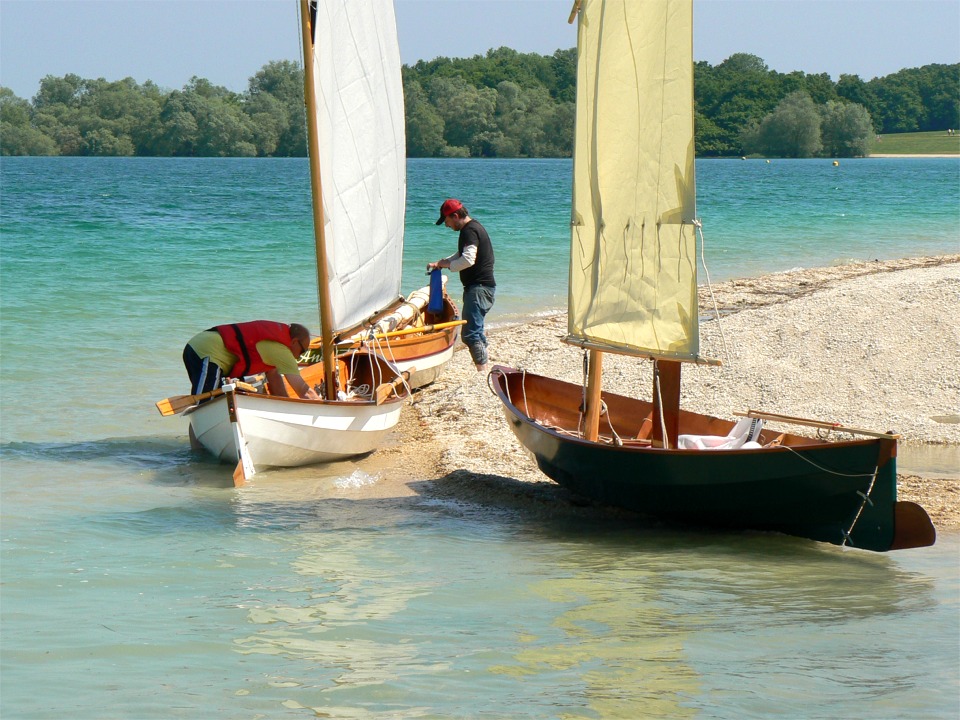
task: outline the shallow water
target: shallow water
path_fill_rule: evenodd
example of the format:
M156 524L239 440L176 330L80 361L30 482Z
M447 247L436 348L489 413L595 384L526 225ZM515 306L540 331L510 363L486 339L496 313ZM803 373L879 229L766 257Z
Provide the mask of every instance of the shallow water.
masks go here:
M944 533L933 547L880 555L772 535L687 532L635 523L561 503L515 503L503 495L485 505L425 493L433 479L416 480L405 495L378 456L323 468L265 472L246 488L232 489L228 470L189 450L182 418L161 418L152 403L187 390L179 352L193 331L229 319L273 318L316 325L316 290L310 253L305 164L298 161L2 158L0 265L0 439L0 716L14 718L340 718L957 717L960 674L960 537ZM700 202L712 279L861 259L957 252L960 235L958 161L872 160L841 163L715 161L698 163ZM423 264L453 251L455 235L433 225L442 197L456 194L491 231L498 251L497 322L563 305L569 161L410 161L405 290L424 285Z
M173 443L133 440L74 446L18 447L4 459L3 716L8 717L166 718L173 717L357 717L716 717L943 717L955 716L958 624L957 535L945 536L932 548L881 555L772 535L684 532L559 509L548 513L498 504L482 506L425 496L368 498L368 490L387 481L365 472L363 461L317 471L265 472L241 492L222 486L222 468L191 457Z

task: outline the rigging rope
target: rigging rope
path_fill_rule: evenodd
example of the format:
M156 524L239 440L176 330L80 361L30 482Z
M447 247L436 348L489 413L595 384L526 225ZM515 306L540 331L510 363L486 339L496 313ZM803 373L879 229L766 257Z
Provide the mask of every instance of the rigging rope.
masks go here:
M699 219L695 219L693 223L697 229L696 231L700 238L700 260L703 268L708 290L710 295L719 328L724 357L729 358L723 327L719 310L712 286L705 258L704 249L705 241L702 230L702 224Z
M581 401L579 409L578 424L577 430L579 437L583 438L583 423L587 408L587 392L589 365L588 352L584 347L582 358L582 374L581 397Z
M660 385L658 361L654 358L653 363L653 370L654 386L657 396L657 405L659 412L661 427L663 438L663 448L669 448L670 446L663 410L663 403Z
M874 505L870 497L878 476L880 467L878 464L871 473L844 473L821 466L790 447L782 444L781 447L792 452L798 457L819 470L823 472L841 477L849 477L853 478L862 477L871 477L870 482L866 493L856 491L861 496L862 501L849 527L845 530L841 528L843 539L841 546L846 546L848 543L852 545L850 537L856 524L859 520L867 504Z
M873 505L870 495L872 491L878 475L880 466L876 465L868 488L866 494L859 493L863 499L861 504L848 529L842 531L844 539L841 546L845 546L849 543L852 544L850 536L863 511L867 504Z

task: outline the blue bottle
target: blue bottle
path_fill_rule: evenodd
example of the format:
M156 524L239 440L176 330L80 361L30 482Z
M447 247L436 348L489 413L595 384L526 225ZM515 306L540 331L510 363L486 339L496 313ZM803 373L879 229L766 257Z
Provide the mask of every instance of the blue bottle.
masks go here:
M431 313L440 313L443 309L443 292L442 275L440 269L435 269L430 272L430 292L427 310Z

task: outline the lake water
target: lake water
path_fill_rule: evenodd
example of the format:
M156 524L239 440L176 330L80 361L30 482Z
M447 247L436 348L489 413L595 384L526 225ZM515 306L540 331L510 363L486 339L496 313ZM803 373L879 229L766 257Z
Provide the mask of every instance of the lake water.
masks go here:
M4 158L0 162L0 441L0 623L0 715L4 718L746 718L956 718L960 710L960 536L942 532L935 547L880 555L760 533L686 533L563 508L550 512L437 498L425 493L393 498L375 460L263 474L243 489L233 489L228 470L189 450L183 418L160 418L153 402L187 390L179 352L194 331L225 321L265 317L318 327L306 164L303 160ZM870 159L840 161L699 161L697 194L713 281L799 267L960 251L960 159ZM512 322L565 304L570 161L415 160L409 162L405 291L425 285L424 264L454 251L456 235L433 224L444 196L459 196L490 231L497 249L498 298L492 322Z

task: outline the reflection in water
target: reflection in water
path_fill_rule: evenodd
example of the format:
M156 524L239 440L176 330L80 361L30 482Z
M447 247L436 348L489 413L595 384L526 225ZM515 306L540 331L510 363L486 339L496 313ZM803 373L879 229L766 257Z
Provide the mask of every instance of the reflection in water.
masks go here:
M481 707L493 717L633 718L698 716L706 709L732 705L739 713L804 712L811 694L843 703L842 693L862 693L864 703L877 702L874 677L883 677L886 696L917 692L924 680L905 671L898 659L902 621L936 607L930 578L901 571L891 558L774 535L687 533L635 528L619 521L541 520L506 511L418 498L344 498L344 483L328 478L318 482L308 499L294 500L281 487L265 485L236 499L237 527L267 530L268 553L279 566L264 582L251 586L244 607L251 631L233 641L239 654L275 657L272 674L259 692L275 694L277 703L339 717L474 716Z
M352 697L363 696L370 686L381 688L415 674L431 674L443 668L418 658L418 645L401 630L394 629L414 598L428 594L436 583L411 557L390 541L390 534L410 521L409 510L398 500L350 499L351 493L368 490L377 478L349 468L330 466L304 497L302 485L264 483L237 495L237 527L282 529L268 539L282 557L289 557L289 572L280 572L268 582L251 588L251 599L245 604L248 622L258 630L234 641L238 652L247 655L275 655L284 659L269 684L272 689L286 689L285 708L313 707L335 717L378 717L382 715L369 708L362 711L339 705L335 698L347 693ZM382 717L407 717L392 709Z
M516 653L514 664L490 668L491 671L520 676L547 676L551 673L577 679L590 714L571 714L566 717L630 718L635 717L693 717L697 712L683 703L695 696L699 686L699 676L684 659L684 633L673 624L674 610L663 603L660 597L661 580L648 569L625 560L596 569L570 564L571 577L544 580L530 587L556 614L552 624L563 632L560 642L540 644L534 635L523 638L528 647Z

